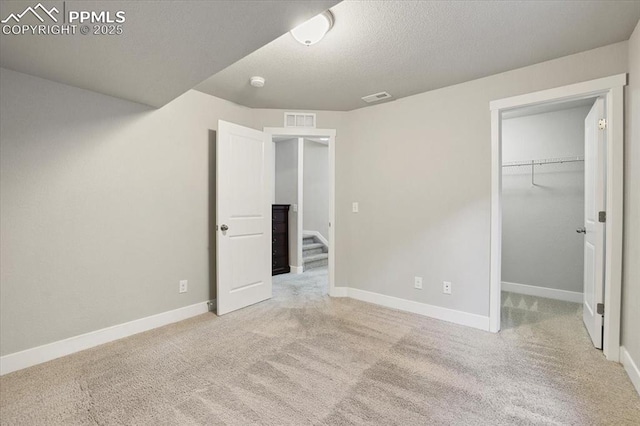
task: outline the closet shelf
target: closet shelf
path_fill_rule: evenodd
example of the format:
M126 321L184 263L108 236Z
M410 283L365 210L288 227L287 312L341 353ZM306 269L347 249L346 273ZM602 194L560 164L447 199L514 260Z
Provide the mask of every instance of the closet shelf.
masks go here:
M551 158L545 159L531 160L508 162L504 162L501 167L513 167L530 166L534 166L552 164L557 164L579 162L584 162L584 156L577 156L573 157L569 157Z
M505 162L502 165L503 168L512 167L521 167L526 166L531 167L531 185L536 187L535 180L535 166L541 166L555 164L571 163L580 162L584 162L584 156L577 156L573 157L569 157L551 158L544 159L523 161Z

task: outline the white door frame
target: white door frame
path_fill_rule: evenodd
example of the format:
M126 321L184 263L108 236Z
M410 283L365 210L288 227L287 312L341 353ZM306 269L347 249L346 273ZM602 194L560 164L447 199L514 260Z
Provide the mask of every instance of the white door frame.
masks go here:
M335 195L335 149L336 129L298 128L289 128L265 127L263 130L265 136L271 144L273 137L285 136L302 138L306 137L315 138L323 137L328 138L329 164L329 225L328 246L329 250L328 267L328 279L329 287L328 291L330 296L335 296ZM272 176L272 182L275 182L275 176ZM301 203L298 210L301 211Z
M492 143L491 229L490 250L490 332L500 331L501 314L502 210L502 131L501 126L502 114L506 111L522 107L550 103L557 103L600 96L605 98L607 119L606 140L607 159L606 168L605 277L605 310L603 350L605 357L609 360L618 362L620 354L620 332L621 310L623 220L624 114L623 91L627 81L626 73L551 89L497 100L490 102Z

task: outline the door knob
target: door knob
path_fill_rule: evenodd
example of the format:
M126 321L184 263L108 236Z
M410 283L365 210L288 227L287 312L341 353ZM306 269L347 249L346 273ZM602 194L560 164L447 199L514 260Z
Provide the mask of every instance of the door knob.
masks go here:
M228 230L229 229L227 225L226 224L222 224L220 228L223 232Z
M576 229L577 234L578 233L581 233L586 234L586 228L584 227L583 227Z

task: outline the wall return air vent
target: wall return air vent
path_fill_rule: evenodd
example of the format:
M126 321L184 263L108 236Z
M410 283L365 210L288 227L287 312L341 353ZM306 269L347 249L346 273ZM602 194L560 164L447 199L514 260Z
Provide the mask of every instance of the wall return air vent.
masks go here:
M306 113L288 112L284 112L284 127L312 128L316 127L316 113Z
M368 103L370 103L377 102L381 100L390 98L392 97L389 93L385 92L381 92L373 94L362 97L362 100Z

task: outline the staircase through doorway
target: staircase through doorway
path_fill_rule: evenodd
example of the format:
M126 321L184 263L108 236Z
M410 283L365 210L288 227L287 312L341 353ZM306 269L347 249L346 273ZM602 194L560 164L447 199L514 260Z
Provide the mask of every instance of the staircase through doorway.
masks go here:
M326 266L328 265L328 248L317 236L310 234L303 234L303 263L305 271L311 269Z

